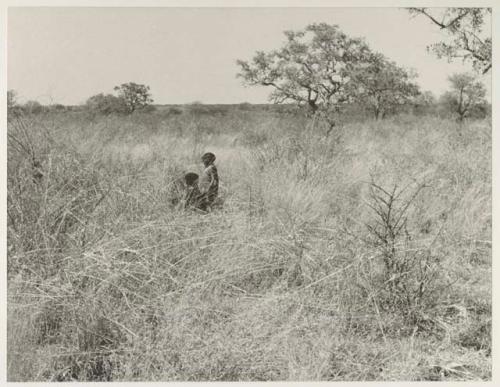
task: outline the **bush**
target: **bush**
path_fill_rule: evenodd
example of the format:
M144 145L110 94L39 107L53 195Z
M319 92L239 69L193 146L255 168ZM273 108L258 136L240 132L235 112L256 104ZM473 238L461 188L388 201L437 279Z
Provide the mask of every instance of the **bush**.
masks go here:
M86 101L86 107L88 111L104 115L115 114L125 114L128 112L126 104L123 99L110 94L105 95L101 93L91 97Z
M143 107L139 108L140 111L145 113L149 113L153 112L157 110L156 106L152 105L146 105Z
M183 114L183 110L181 108L175 107L170 107L168 110L168 114L171 115L179 115Z
M59 112L63 112L67 110L69 110L65 105L59 104L49 105L49 111Z
M27 101L22 107L24 113L29 114L39 114L45 111L46 111L46 109L42 104L37 101Z
M251 104L247 102L243 102L238 105L239 110L246 111L248 111L252 110L252 104Z
M368 206L372 209L374 217L372 221L365 224L369 233L368 244L376 249L383 263L381 276L374 276L375 282L373 287L379 291L378 297L382 308L394 312L400 313L410 325L418 325L423 322L427 322L429 311L434 308L443 295L439 286L440 280L439 275L441 268L438 260L432 253L430 249L421 247L412 242L413 237L408 227L408 211L419 193L426 186L420 185L411 193L406 193L407 187L402 189L396 184L390 189L384 189L372 181L370 188L370 199Z

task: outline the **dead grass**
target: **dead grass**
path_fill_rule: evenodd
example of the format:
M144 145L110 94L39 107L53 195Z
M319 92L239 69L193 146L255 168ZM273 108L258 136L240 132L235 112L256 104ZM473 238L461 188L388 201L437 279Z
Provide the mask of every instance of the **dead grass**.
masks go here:
M233 111L218 117L188 113L166 116L157 112L128 118L92 118L66 113L10 125L8 188L8 377L10 381L117 380L143 381L358 380L491 380L491 125L476 121L460 128L453 122L432 118L399 117L379 122L350 123L330 136L294 117ZM426 184L405 209L406 224L391 246L394 262L404 259L417 266L393 266L390 272L384 263L385 245L375 244L367 225L376 225L369 189L371 180L385 190L410 184ZM217 154L224 208L204 216L177 210L175 182L186 171L199 169L199 155L208 150ZM414 294L414 278L430 279L421 298L401 305L402 295ZM45 175L40 183L33 179L32 158L39 160ZM407 275L408 270L418 270L421 277ZM16 148L16 141L30 146Z

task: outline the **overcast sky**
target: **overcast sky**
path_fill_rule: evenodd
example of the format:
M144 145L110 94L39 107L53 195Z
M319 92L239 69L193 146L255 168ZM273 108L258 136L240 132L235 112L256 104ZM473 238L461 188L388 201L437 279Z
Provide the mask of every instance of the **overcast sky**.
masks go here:
M423 90L429 90L438 95L448 88L447 76L455 72L471 71L471 67L458 61L450 63L427 52L426 46L443 38L443 32L423 17L411 18L406 10L395 8L10 8L8 14L8 88L16 90L22 102L33 98L43 103L79 104L97 93L111 93L115 85L131 81L150 85L155 103L171 104L198 101L205 103L265 103L270 90L263 87L243 87L236 75L238 71L235 59L250 59L257 50L270 50L280 47L284 40L283 30L301 29L310 23L324 22L337 25L351 37L364 37L372 49L379 51L406 68L414 68L420 76L417 80ZM491 76L483 77L489 92Z

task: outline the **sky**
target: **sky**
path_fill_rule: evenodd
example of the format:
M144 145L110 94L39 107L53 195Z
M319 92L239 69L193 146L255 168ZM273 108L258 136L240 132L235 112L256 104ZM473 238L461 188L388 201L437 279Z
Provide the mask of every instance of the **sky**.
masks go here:
M341 30L352 37L363 37L372 49L382 53L404 68L414 68L419 75L416 81L422 89L431 91L438 96L449 88L448 76L453 73L471 71L471 66L458 60L450 63L445 59L439 59L425 49L428 45L443 39L446 35L424 17L411 18L406 10L397 8L116 8L9 8L7 32L7 67L8 88L16 91L20 101L35 100L45 103L80 104L92 95L113 92L113 87L129 81L149 85L154 102L160 104L179 104L197 101L205 103L265 103L271 90L265 87L244 87L236 75L239 70L236 59L250 60L257 50L267 51L279 48L286 41L282 31L302 29L309 24L323 22L338 25ZM482 77L490 94L491 76Z

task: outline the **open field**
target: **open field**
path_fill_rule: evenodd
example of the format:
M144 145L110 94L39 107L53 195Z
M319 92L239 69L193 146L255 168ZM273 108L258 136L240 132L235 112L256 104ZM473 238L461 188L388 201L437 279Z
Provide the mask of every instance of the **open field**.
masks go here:
M379 121L347 122L327 137L321 124L292 114L234 108L223 114L162 110L128 116L91 117L82 112L51 113L10 121L8 155L8 380L13 381L110 380L116 381L393 380L491 380L491 122L473 120L462 125L442 118L402 115ZM200 171L200 155L207 150L216 153L224 207L204 216L179 210L175 180L188 171ZM42 179L33 178L32 156L41 162Z

